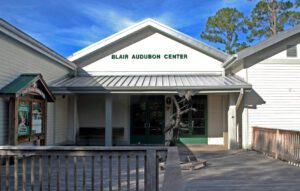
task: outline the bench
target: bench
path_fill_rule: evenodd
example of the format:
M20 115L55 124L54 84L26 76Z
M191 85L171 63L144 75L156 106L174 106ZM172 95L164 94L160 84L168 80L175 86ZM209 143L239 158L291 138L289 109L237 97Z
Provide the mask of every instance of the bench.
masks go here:
M78 139L77 144L80 145L86 146L91 145L104 145L105 137L105 128L103 127L80 127L79 130ZM112 132L113 137L113 141L117 139L122 139L124 136L124 127L113 127Z

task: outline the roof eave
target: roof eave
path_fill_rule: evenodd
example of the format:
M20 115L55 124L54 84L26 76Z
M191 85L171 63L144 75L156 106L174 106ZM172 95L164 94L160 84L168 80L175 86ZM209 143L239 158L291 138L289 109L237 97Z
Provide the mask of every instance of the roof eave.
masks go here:
M10 24L4 20L0 18L0 32L29 47L55 61L59 63L63 66L73 71L76 71L77 67L75 64L65 58L49 48L43 44L34 39L25 33L14 26Z

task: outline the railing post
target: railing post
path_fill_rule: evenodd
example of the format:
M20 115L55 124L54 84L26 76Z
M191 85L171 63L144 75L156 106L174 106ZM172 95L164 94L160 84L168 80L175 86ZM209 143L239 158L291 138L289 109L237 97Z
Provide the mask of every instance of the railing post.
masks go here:
M276 143L275 149L276 147L275 154L275 158L278 159L279 155L279 151L280 147L279 149L280 145L280 133L278 128L276 131L275 145Z
M146 191L157 191L156 188L158 183L157 181L157 177L156 169L157 171L156 164L157 166L156 155L156 150L154 149L147 149L146 154L146 174Z

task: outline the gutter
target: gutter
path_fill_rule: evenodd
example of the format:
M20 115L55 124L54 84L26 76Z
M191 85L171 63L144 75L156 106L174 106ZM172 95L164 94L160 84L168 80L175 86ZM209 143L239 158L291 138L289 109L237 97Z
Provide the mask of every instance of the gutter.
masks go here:
M239 55L235 54L233 55L228 59L224 62L222 66L226 69L230 67L235 63L236 63L238 56Z

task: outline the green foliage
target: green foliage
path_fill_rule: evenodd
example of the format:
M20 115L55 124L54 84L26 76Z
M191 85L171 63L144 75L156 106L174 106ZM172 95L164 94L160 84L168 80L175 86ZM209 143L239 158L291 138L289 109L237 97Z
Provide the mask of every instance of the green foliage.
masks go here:
M259 39L271 36L277 33L295 25L300 22L300 12L295 9L297 5L296 3L300 4L300 0L295 0L298 1L294 3L291 1L287 0L260 0L256 5L252 11L249 18L248 27L250 33L247 37L248 41L251 42L255 39Z
M214 16L208 18L206 25L205 31L201 33L201 37L204 39L208 40L215 43L219 43L224 45L224 51L231 54L243 48L247 47L247 43L241 43L238 37L240 33L246 33L245 20L244 14L238 11L237 9L233 8L223 8L218 11Z

